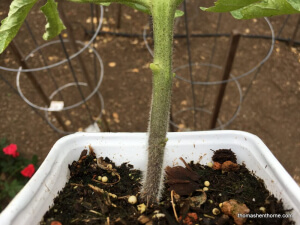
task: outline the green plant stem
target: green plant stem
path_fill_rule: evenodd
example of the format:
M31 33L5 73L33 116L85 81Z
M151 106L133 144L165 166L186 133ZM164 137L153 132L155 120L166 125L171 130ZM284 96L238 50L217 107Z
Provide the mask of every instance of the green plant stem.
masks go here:
M162 187L164 151L167 140L166 138L166 134L168 130L170 109L172 85L173 76L172 71L172 53L173 31L173 27L176 9L183 0L68 0L74 2L105 3L112 3L114 2L136 7L130 4L138 4L143 6L150 10L153 20L154 46L154 61L150 66L153 73L153 80L152 99L150 115L150 120L148 128L149 137L148 142L148 160L147 171L144 177L145 178L142 189L142 198L149 203L153 203L158 201Z
M173 78L172 69L172 52L173 30L173 26L176 8L178 5L179 1L171 0L152 0L150 7L153 20L154 48L154 61L150 66L153 73L152 104L151 103L150 120L148 130L149 134L148 145L148 160L147 171L144 177L144 181L142 191L142 198L149 203L153 203L158 201L162 187L164 151L167 140L166 138L166 134L168 130L171 98L172 82Z

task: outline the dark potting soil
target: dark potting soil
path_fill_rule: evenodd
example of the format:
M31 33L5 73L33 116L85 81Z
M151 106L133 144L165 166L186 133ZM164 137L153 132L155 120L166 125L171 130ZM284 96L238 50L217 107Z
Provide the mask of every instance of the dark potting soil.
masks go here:
M166 168L165 190L159 204L147 206L139 198L141 172L134 169L132 165L125 163L118 167L109 159L97 158L91 148L88 155L87 150L83 151L78 161L74 161L69 167L71 176L68 183L54 200L54 204L44 216L40 225L65 225L69 224L80 225L86 224L121 225L136 225L140 224L151 225L201 224L206 225L247 224L264 225L290 225L295 223L289 218L262 218L267 215L273 217L277 214L284 215L290 215L291 209L285 210L281 201L277 199L266 189L263 181L254 175L243 165L235 165L236 157L232 151L223 149L214 152L214 163L203 166L192 162L188 164L182 159L186 167L179 166ZM247 220L244 216L248 215Z

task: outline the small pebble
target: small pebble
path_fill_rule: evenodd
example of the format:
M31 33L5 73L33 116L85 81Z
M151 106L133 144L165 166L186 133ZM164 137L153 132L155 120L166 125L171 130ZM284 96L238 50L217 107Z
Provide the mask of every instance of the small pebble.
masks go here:
M218 208L214 208L212 211L213 214L216 215L220 214L220 210Z
M204 184L206 187L210 186L210 182L209 181L205 181Z
M263 213L267 212L266 211L266 208L264 207L260 207L259 210Z
M147 206L143 203L139 205L137 205L138 212L139 211L141 214L146 211Z
M151 221L150 218L144 215L142 215L138 218L138 222L141 224L146 224Z
M107 164L107 167L110 171L112 168L112 164Z
M213 163L212 162L208 162L207 165L208 167L212 168L213 167Z
M158 218L158 219L166 216L164 215L166 214L160 213L158 213L152 216L154 217L151 218Z
M213 167L211 167L215 170L220 170L221 168L221 164L218 162L214 162Z
M53 221L52 220L51 225L62 225L62 223L58 221Z
M135 195L134 197L133 195L128 198L128 203L132 204L136 204L137 203L137 199Z
M209 190L206 186L205 188L204 186L203 191L208 191Z
M105 176L103 176L101 180L104 184L105 183L108 181L108 178Z

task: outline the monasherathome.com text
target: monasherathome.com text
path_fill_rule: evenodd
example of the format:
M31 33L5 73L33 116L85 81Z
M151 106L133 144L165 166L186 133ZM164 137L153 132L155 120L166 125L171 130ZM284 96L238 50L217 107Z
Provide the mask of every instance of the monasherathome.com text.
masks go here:
M238 214L238 217L243 218L250 218L248 219L253 218L292 218L292 214L267 214L269 213L261 214L256 213L254 214Z

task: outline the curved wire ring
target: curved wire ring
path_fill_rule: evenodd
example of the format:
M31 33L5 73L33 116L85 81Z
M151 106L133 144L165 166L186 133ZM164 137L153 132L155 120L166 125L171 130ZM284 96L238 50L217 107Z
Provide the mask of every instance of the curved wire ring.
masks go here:
M243 99L243 95L241 87L239 82L234 75L230 74L231 79L236 83L239 93L240 97L239 100L239 104L231 119L229 120L224 124L220 124L220 126L213 129L223 129L227 126L233 122L233 121L237 116L241 109L241 107ZM213 64L204 64L200 63L200 64L195 63L191 65L193 66L195 65L206 66L210 66L221 70L222 68L223 67ZM211 113L211 112L207 110L208 111L200 110L201 111L208 112L206 113ZM192 108L189 108L189 110L193 110L193 106ZM182 111L177 112L178 113ZM177 113L173 114L176 115L176 114ZM204 108L199 108L202 109ZM197 111L197 108L196 109Z
M67 132L57 128L50 120L48 111L45 111L45 117L48 123L52 128L53 129L57 132L63 134L71 134L75 132ZM72 82L64 85L60 87L52 93L49 97L50 100L52 100L55 95L60 91L66 88L77 85L76 82ZM100 100L101 109L99 114L98 117L101 118L104 108L104 101L103 97L99 91L97 91L97 94ZM78 85L84 86L88 86L87 83L82 82L78 82Z
M221 84L237 80L250 74L260 67L262 65L268 60L272 53L274 48L275 42L275 35L273 27L270 22L268 18L264 17L264 18L268 25L270 29L272 38L271 45L269 50L265 58L261 61L258 64L248 71L234 78L231 78L227 80L217 81L209 82L208 80L207 82L195 81L191 83L191 81L180 76L176 75L175 77L188 83L200 85L214 85ZM146 30L147 28L148 27L144 26L143 35L143 39L146 46L146 47L153 58L153 51L149 45L147 40L146 37ZM180 66L174 69L173 70L174 74L177 70L188 67L185 65L181 66Z
M154 57L154 54L151 48L148 43L147 38L147 28L150 27L146 25L145 27L144 25L143 34L143 39L147 49L151 56Z
M102 82L104 74L104 69L103 62L99 54L93 47L89 46L88 45L89 50L90 48L96 56L98 60L100 65L100 69L99 78L98 82L95 88L85 99L70 106L64 107L63 109L59 110L51 109L47 107L41 107L34 104L25 97L21 89L20 84L20 80L21 72L23 72L22 67L19 68L16 79L16 83L17 89L21 97L26 103L35 108L40 110L47 111L57 111L68 110L76 107L84 103L84 102L89 100L98 90ZM48 44L47 46L51 44L55 44L60 43L60 40L56 40L58 41L53 41L46 44ZM85 46L85 44L84 43L80 41L77 41L75 42L79 44ZM65 42L69 42L69 40L64 40L66 39L62 40Z
M227 79L227 80L209 82L194 81L193 84L202 85L214 85L221 84L237 80L250 74L260 67L263 64L268 60L272 53L274 48L275 42L275 37L274 30L268 18L264 17L265 20L269 26L272 36L272 41L271 46L268 53L266 57L250 70L234 78ZM191 83L191 81L189 80L176 75L175 77L188 83ZM182 66L174 69L173 72L175 72L179 69L182 69Z
M103 6L100 5L100 12L101 10L100 16L100 20L97 28L94 35L93 36L87 44L83 44L84 47L78 51L74 54L69 57L70 61L71 60L76 57L88 48L96 38L101 28L103 20ZM67 62L68 60L69 59L65 59L58 62L47 66L36 68L26 69L22 69L21 73L22 72L35 72L43 70L46 70L60 65ZM29 53L25 59L26 61L28 58L28 57L40 49L50 45L51 42L48 42L38 47ZM16 69L4 67L0 66L0 69L3 70L11 72L19 72L20 69Z
M191 108L186 108L179 111L174 114L173 116L175 116L183 112L190 111L200 111L210 114L212 114L212 112L204 108L198 108L200 107L193 108L195 107L189 107ZM221 119L217 119L217 121L219 125L220 128L223 129L224 129L224 126L220 120ZM170 120L169 124L170 122L170 124L178 129L179 129L179 126L174 122ZM216 129L218 128L213 128Z

